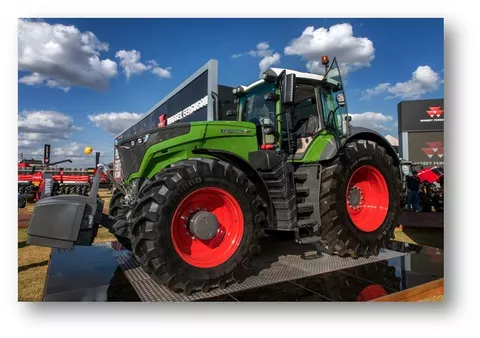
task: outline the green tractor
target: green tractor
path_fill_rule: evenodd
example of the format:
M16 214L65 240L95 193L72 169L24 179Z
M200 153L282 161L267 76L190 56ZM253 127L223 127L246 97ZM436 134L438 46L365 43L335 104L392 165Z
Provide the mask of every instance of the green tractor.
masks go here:
M336 59L330 67L328 58L324 56L325 76L273 68L266 71L262 79L250 85L234 88L234 108L225 113L231 121L221 120L184 123L161 115L158 129L115 140L115 178L122 177L111 200L109 219L98 214L100 200L91 194L86 201L81 225L76 225L68 245L91 244L99 223L108 227L123 245L133 252L141 267L159 284L188 293L223 285L249 266L253 256L260 253L260 239L266 232L274 236L290 232L297 243L315 243L318 250L342 256L365 257L377 254L392 237L400 209L401 177L398 157L388 141L374 131L350 125L342 80ZM60 236L39 223L51 220L40 204L36 208L29 232L29 244L61 246ZM42 200L46 211L50 205L71 207L72 195L68 201L58 196L55 201Z

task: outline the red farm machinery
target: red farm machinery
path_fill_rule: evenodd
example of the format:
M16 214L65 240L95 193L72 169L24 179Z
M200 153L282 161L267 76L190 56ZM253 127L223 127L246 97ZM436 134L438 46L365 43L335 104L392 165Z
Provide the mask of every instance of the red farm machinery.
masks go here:
M67 168L59 167L60 164L73 162L69 159L50 163L50 145L45 145L44 152L44 160L28 160L22 159L18 164L18 194L23 196L28 200L35 201L48 196L71 194L87 196L89 193L92 181L97 169L95 168ZM109 180L107 176L102 173L101 184L109 186ZM99 152L96 159L98 163Z

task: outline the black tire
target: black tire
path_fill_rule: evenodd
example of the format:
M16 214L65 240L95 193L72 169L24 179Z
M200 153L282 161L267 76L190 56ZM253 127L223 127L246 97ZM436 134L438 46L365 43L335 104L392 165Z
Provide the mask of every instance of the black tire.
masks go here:
M109 210L109 215L115 217L116 220L126 220L128 209L125 208L122 203L122 199L124 198L124 194L121 191L115 190L110 201ZM132 251L132 247L130 237L130 233L127 223L125 226L120 229L115 229L115 232L112 232L116 238L119 243L128 250Z
M348 143L344 149L332 160L323 167L321 179L320 208L321 216L321 228L319 232L330 254L345 256L349 255L355 258L361 256L368 257L373 254L377 255L380 249L385 247L387 242L394 237L394 229L401 209L400 198L401 185L399 169L394 163L392 157L387 154L385 149L373 141L361 140L356 140ZM347 203L346 194L349 181L355 170L365 165L373 166L382 174L387 184L389 195L389 207L384 221L375 231L367 232L360 230L352 221L347 211Z
M205 292L216 286L222 288L232 280L241 280L246 268L250 265L252 256L260 252L258 240L262 235L266 220L265 203L258 195L254 184L248 179L244 173L226 162L209 159L191 159L176 163L155 176L152 180L146 180L140 189L137 204L133 210L132 232L133 244L133 251L142 268L160 285L164 285L173 290L181 290L187 294L195 290L200 289ZM202 268L191 265L180 256L174 246L172 238L172 222L175 211L186 196L199 188L221 188L232 196L239 204L244 220L242 236L238 246L229 258L219 265Z

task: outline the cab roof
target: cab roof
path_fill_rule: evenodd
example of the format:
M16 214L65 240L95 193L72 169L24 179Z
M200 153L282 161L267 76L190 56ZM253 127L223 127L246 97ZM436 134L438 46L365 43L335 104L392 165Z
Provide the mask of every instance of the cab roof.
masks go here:
M289 69L277 68L270 68L269 70L274 72L276 76L278 76L285 70L286 74L295 74L297 79L301 79L308 80L314 82L321 82L324 78L324 76L316 74L310 73L301 72ZM247 86L243 85L241 85L242 88L246 91L247 91L265 82L261 79ZM339 83L338 82L332 79L328 79L327 81L335 85Z

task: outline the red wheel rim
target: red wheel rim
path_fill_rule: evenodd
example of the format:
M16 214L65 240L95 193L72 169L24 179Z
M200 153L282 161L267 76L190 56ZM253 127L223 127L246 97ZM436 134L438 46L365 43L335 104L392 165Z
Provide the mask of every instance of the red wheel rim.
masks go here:
M356 298L355 301L360 302L364 302L379 298L387 295L388 294L384 287L381 287L383 286L377 284L373 284L366 287L362 290Z
M244 230L244 223L243 214L240 205L232 195L223 189L210 187L198 189L186 196L177 208L172 219L171 232L172 241L176 251L182 259L190 265L202 268L211 268L220 265L229 259L236 251L241 241ZM207 211L213 213L218 220L219 228L216 235L212 238L208 240L202 240L193 236L189 232L187 221L196 211Z
M385 179L381 172L376 168L369 165L358 167L352 175L349 181L346 194L347 208L348 215L355 226L359 229L365 232L372 232L378 229L382 224L387 216L389 204L389 190Z

